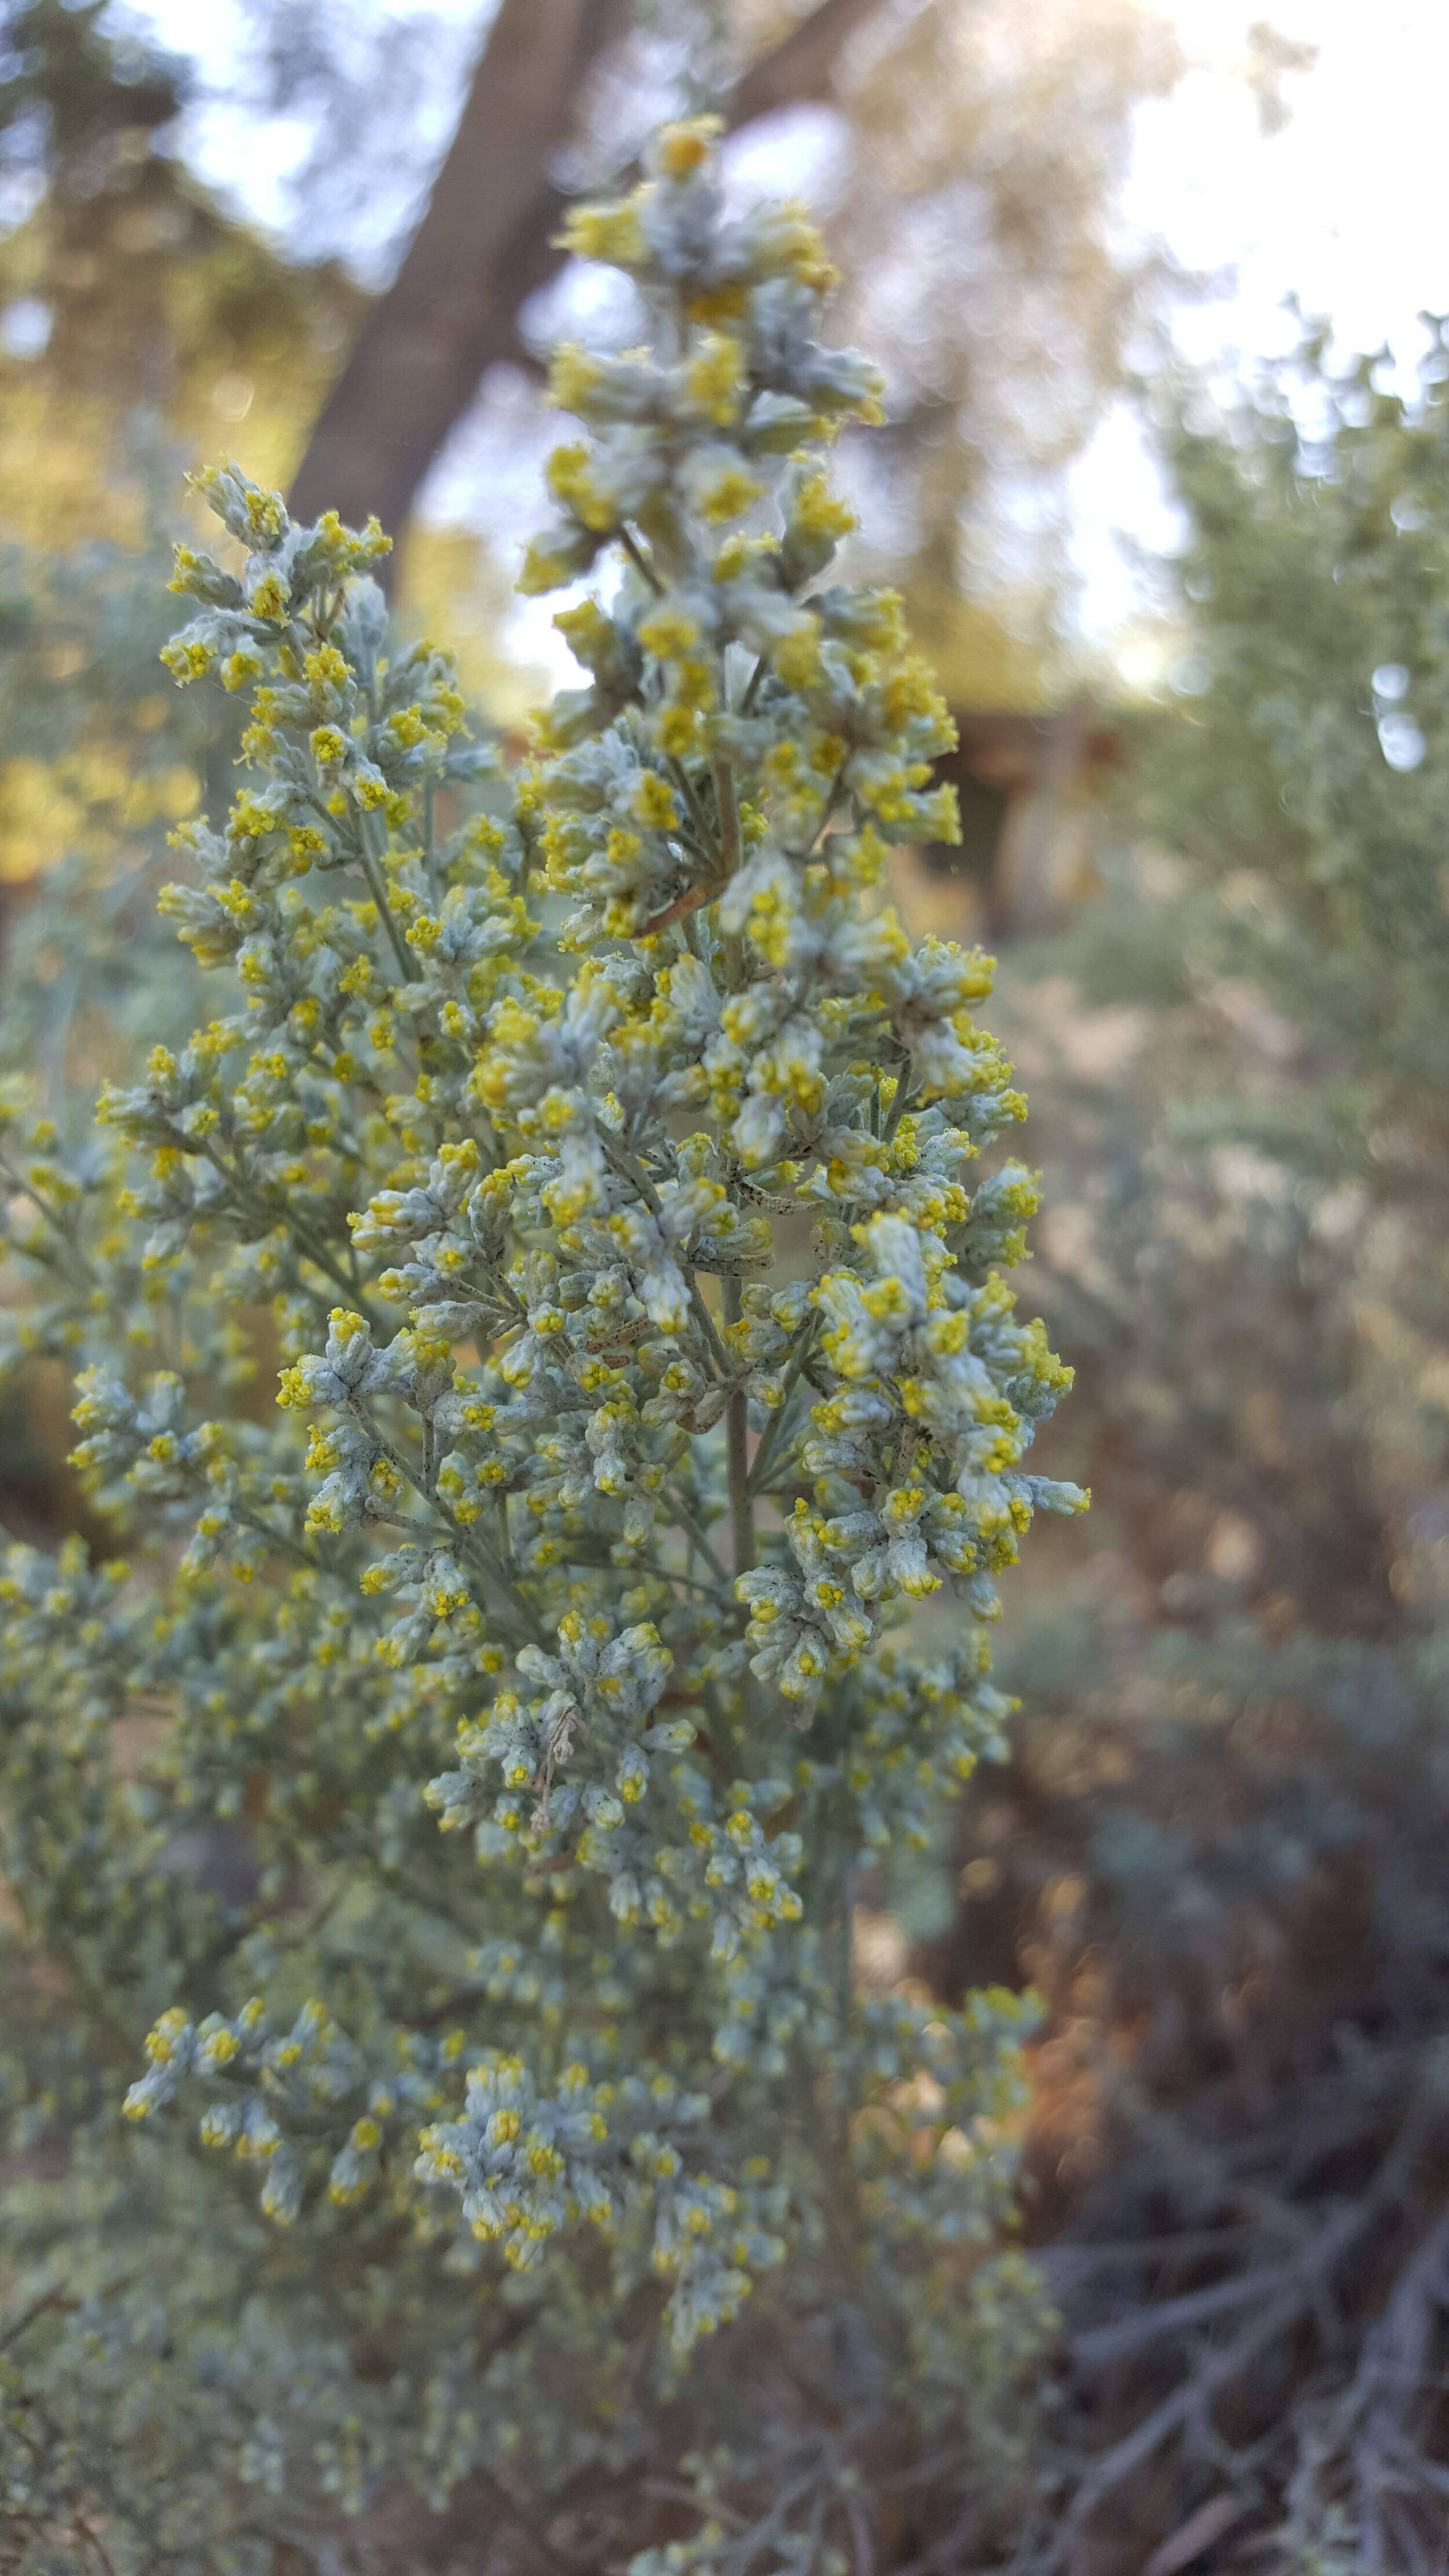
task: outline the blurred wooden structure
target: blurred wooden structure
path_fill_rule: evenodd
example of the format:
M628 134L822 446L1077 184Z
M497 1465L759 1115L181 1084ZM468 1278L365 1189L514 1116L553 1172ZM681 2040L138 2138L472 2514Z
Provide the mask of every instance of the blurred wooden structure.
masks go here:
M1048 712L953 707L961 739L956 753L938 763L937 776L957 787L963 833L959 845L934 844L904 862L913 883L911 910L933 926L966 928L995 945L1049 931L1091 886L1099 790L1122 756L1122 734L1103 712L1080 699Z

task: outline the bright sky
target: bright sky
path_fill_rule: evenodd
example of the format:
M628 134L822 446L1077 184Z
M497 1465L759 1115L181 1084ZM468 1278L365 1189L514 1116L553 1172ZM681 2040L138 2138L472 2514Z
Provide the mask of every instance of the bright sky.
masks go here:
M1449 309L1449 236L1443 134L1449 87L1449 0L1162 0L1195 67L1170 99L1140 110L1133 166L1122 212L1129 237L1161 237L1185 268L1234 272L1231 288L1182 313L1178 337L1194 358L1267 351L1283 338L1283 299L1294 290L1308 310L1329 313L1345 346L1373 349L1389 340L1401 358L1412 358L1420 308ZM1074 537L1087 631L1104 640L1130 623L1142 594L1116 533L1150 546L1171 543L1172 527L1129 413L1122 407L1110 415L1073 477ZM209 175L240 192L263 220L281 216L287 168L299 149L299 132L282 121L262 135L215 111L195 139ZM1318 47L1317 67L1287 81L1292 117L1285 131L1265 139L1240 74L1252 21L1267 17L1283 34ZM220 75L241 28L234 0L205 0L203 44L209 70ZM139 9L179 51L196 50L196 0L139 0ZM481 19L480 0L445 0L462 33ZM408 15L414 0L390 0L393 15Z
M1234 272L1229 291L1181 314L1177 338L1193 358L1267 353L1285 342L1284 298L1295 291L1305 310L1329 315L1345 348L1372 351L1387 342L1410 363L1422 339L1414 317L1423 309L1449 310L1449 223L1444 174L1444 108L1449 86L1449 7L1441 0L1177 0L1171 11L1189 58L1199 64L1170 99L1140 110L1133 171L1123 212L1132 233L1162 237L1185 267ZM1074 476L1075 553L1086 584L1085 621L1100 635L1131 618L1137 582L1115 540L1118 529L1150 545L1170 542L1171 528L1130 416L1123 408L1108 418ZM1285 85L1292 121L1274 137L1261 136L1254 102L1231 72L1244 56L1249 25L1265 16L1282 34L1318 47L1317 66Z
M1176 0L1171 12L1190 59L1231 68L1253 20L1266 18L1285 35L1318 47L1316 69L1287 83L1293 118L1283 133L1263 141L1250 102L1210 67L1190 76L1171 100L1143 110L1127 212L1140 229L1162 232L1190 265L1231 257L1241 264L1233 317L1245 338L1269 337L1272 315L1286 290L1295 288L1308 308L1331 310L1346 340L1360 347L1412 329L1414 314L1426 305L1449 304L1449 235L1444 186L1444 99L1449 77L1449 11L1440 0L1200 0Z

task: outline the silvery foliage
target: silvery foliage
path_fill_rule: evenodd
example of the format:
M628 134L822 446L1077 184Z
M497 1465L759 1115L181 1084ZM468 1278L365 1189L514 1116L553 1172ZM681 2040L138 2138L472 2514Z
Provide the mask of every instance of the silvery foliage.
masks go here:
M788 2337L812 2317L869 2318L871 2405L949 2416L1031 2345L1013 2259L989 2255L1008 2200L1022 2007L1012 1996L862 1998L850 1950L861 1868L935 1835L945 1803L1005 1739L986 1643L996 1586L1034 1515L1085 1499L1029 1471L1031 1436L1069 1379L1003 1283L1035 1196L1023 1167L978 1159L1024 1106L976 1020L991 961L905 932L879 891L890 845L952 830L929 767L953 733L889 593L825 578L850 519L824 472L835 430L876 413L874 371L815 336L829 272L796 211L723 212L707 125L666 128L631 199L573 216L573 247L626 268L655 320L651 349L612 361L563 350L554 383L589 433L550 460L557 517L524 568L533 591L611 567L609 584L558 619L590 681L557 699L514 778L472 744L445 657L392 639L370 568L386 540L289 516L231 465L200 478L231 542L226 563L182 549L175 584L195 610L164 656L175 676L244 694L251 776L223 824L185 827L186 874L162 904L219 994L219 1016L99 1105L108 1151L72 1159L16 1098L3 1136L14 1249L38 1274L15 1341L77 1373L78 1472L134 1542L134 1569L17 1547L4 1577L5 1872L23 1918L15 1988L38 1998L10 2053L22 2126L73 2140L34 2241L37 2279L76 2280L89 2304L55 2342L44 2404L121 2408L138 2458L165 2453L156 2423L194 2427L157 2491L210 2565L405 2481L436 2503L472 2471L536 2497L591 2460L641 2457L701 2335ZM63 2083L44 1977L60 1974L72 2023ZM145 2063L116 2122L115 2072L151 2016ZM922 1652L898 1632L931 1599Z

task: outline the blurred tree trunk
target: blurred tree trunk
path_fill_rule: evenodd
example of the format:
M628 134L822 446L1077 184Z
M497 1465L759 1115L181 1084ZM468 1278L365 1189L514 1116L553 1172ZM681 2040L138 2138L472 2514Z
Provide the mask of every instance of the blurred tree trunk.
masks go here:
M351 525L374 513L393 531L402 529L427 471L491 365L518 352L517 318L521 305L556 273L563 259L554 241L567 199L548 174L573 128L579 94L593 66L628 27L631 0L504 0L475 72L455 137L398 276L376 303L316 422L289 498L302 519L334 506ZM772 110L822 96L843 41L879 0L822 0L820 5L732 88L722 106L727 124L735 129Z
M291 503L302 518L334 506L351 525L375 511L391 529L400 527L432 458L470 399L517 305L504 314L500 286L526 254L545 199L554 202L547 166L568 132L579 86L596 58L627 22L628 0L503 0L475 74L451 148L398 275L369 315L347 364L318 417L294 484Z

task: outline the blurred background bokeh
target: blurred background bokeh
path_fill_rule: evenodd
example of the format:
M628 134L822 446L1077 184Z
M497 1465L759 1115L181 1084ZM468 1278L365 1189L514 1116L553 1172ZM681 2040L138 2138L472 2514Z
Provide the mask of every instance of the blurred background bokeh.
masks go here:
M1064 2321L1042 2436L1055 2538L1023 2532L1017 2564L1124 2572L1272 2563L1330 2575L1441 2567L1449 2466L1449 847L1449 336L1449 254L1438 180L1449 33L1435 1L1283 0L1271 24L1226 0L459 0L7 0L0 8L0 1047L78 1127L100 1072L192 1015L185 975L151 917L168 831L222 791L234 750L223 717L163 682L168 543L187 524L184 469L227 452L313 510L392 527L396 614L456 649L473 702L506 739L571 665L544 608L511 595L550 434L541 360L552 339L627 336L629 305L585 288L553 244L565 196L626 173L661 112L716 106L733 188L809 195L842 273L837 326L887 365L888 427L841 456L870 570L898 582L957 717L963 844L899 862L891 895L912 927L983 939L1002 957L1001 1021L1033 1103L1028 1146L1049 1177L1029 1287L1079 1376L1052 1465L1094 1487L1092 1519L1037 1547L1001 1652L1020 1705L1014 1763L974 1793L950 1838L861 1909L862 1975L949 1993L992 1977L1043 1992L1022 2210ZM5 1401L0 1506L17 1535L51 1538L76 1522L59 1385Z

